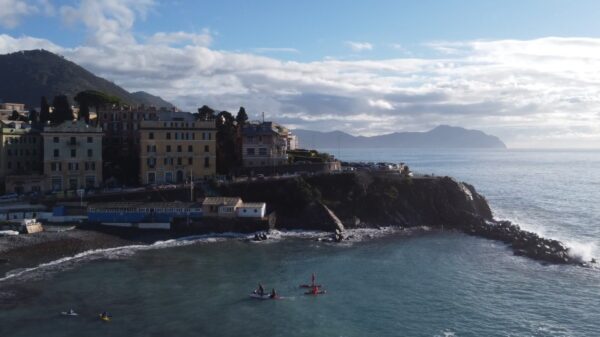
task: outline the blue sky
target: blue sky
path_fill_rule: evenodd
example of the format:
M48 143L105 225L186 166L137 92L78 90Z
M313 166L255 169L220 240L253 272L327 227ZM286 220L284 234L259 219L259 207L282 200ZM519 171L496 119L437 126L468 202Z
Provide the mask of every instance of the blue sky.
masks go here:
M480 129L498 135L512 147L600 147L600 74L593 69L600 68L600 40L599 1L433 1L429 0L413 1L232 1L88 0L0 0L0 53L36 48L51 50L130 90L143 90L162 96L186 111L207 104L219 109L235 110L243 104L254 118L264 111L268 117L295 127L327 131L339 129L355 134L369 135L400 131L424 131L441 123Z

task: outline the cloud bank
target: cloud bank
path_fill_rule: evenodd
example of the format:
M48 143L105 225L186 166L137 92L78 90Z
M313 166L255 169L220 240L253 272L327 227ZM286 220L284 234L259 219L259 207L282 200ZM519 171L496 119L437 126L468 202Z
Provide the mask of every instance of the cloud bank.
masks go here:
M291 126L326 131L340 129L355 134L369 135L400 131L417 131L429 129L439 124L450 124L479 129L499 136L513 147L600 147L600 39L550 37L528 40L435 41L427 44L437 57L423 58L411 57L381 60L343 60L328 59L312 62L284 61L262 55L259 47L252 53L230 52L210 48L214 37L208 28L198 33L180 32L156 32L153 36L140 37L132 33L136 20L143 20L155 3L149 0L106 1L84 0L76 6L63 6L57 11L67 25L85 25L88 38L84 44L73 48L65 48L47 40L28 36L15 37L5 34L0 35L0 53L40 48L56 52L96 73L113 81L131 91L143 90L160 95L183 109L192 110L204 104L234 112L243 105L254 119L264 111L266 116ZM373 49L372 45L357 46L356 51Z

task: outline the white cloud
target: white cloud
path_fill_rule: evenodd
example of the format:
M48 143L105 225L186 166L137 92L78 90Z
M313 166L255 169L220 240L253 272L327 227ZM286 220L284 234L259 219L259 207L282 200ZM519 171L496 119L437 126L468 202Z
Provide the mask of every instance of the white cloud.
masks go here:
M388 110L393 110L394 108L393 104L385 100L381 99L374 100L370 99L368 101L369 106L381 109Z
M177 32L159 32L150 37L147 42L150 44L168 45L189 44L197 46L209 46L212 42L213 38L209 30L205 29L201 34L189 33L181 31Z
M17 0L0 0L0 26L7 28L14 28L19 24L22 17L33 14L38 12L38 8L31 3L27 1Z
M411 57L383 60L357 60L347 61L328 59L312 62L283 61L273 58L250 53L228 52L211 49L212 34L207 29L199 34L184 32L158 32L148 38L138 38L132 31L136 20L143 18L153 5L152 1L101 1L83 0L79 6L60 8L63 20L86 25L89 37L85 44L74 48L61 47L47 40L24 36L0 35L0 53L42 48L56 52L131 91L144 90L157 94L185 109L192 110L204 104L236 112L239 106L245 106L251 118L258 118L262 111L270 118L303 128L323 130L343 129L353 133L366 135L406 130L425 130L440 124L451 124L480 129L498 135L512 146L527 146L600 147L600 39L586 38L546 38L530 40L490 40L435 42L429 46L445 53L439 58L419 58Z
M364 42L346 41L345 43L352 51L357 52L368 51L373 50L374 46L370 43L366 42Z
M253 48L252 51L256 53L262 54L271 53L299 53L299 50L295 48L285 47L261 47L257 48Z

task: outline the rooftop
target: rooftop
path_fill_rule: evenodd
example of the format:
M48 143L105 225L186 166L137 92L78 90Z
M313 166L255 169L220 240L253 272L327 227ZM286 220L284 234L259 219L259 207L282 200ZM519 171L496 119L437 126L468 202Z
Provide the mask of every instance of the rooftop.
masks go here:
M105 202L103 203L97 203L89 204L89 208L104 209L128 209L132 208L136 209L145 208L197 208L201 206L197 203L193 202Z
M218 205L233 206L240 202L241 202L241 198L237 197L206 197L203 201L203 205Z

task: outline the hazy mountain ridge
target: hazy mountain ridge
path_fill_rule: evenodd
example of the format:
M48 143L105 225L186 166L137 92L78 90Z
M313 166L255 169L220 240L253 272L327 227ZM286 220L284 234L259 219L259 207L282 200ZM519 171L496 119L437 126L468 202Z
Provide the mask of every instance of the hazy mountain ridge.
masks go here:
M498 137L486 134L482 131L444 125L441 125L431 130L424 132L397 132L388 134L369 137L361 136L353 136L342 131L323 132L300 129L292 130L298 136L301 147L320 148L365 148L388 147L431 148L506 148L506 146Z
M71 103L74 104L73 97L79 92L85 90L97 90L113 96L119 97L125 103L136 105L140 104L172 107L172 105L161 98L142 91L131 93L114 83L95 75L84 68L60 56L45 50L30 50L0 55L0 74L2 74L2 81L0 81L0 99L5 102L12 102L25 103L28 108L39 107L41 96L46 96L50 103L55 95L64 94L68 96Z

